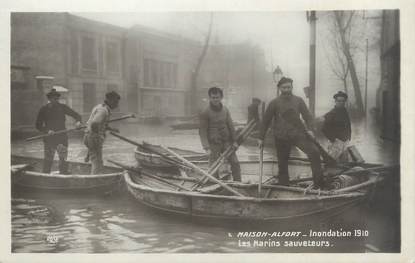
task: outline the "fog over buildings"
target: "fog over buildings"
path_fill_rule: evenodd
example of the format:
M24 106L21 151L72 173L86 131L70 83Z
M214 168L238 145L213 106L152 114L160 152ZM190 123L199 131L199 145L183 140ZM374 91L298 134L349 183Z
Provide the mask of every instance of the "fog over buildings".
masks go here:
M278 66L282 69L284 75L294 79L294 93L305 98L303 88L309 85L309 58L310 28L305 11L285 12L280 12L213 12L213 38L211 44L219 44L224 45L245 42L251 43L263 51L265 58L267 70L271 72ZM144 12L142 13L74 13L74 14L95 20L125 27L138 24L195 40L202 43L206 35L210 12ZM364 42L367 37L371 40L369 52L368 97L369 109L375 106L376 91L380 83L380 64L378 44L380 40L379 26L380 20L372 19L376 17L380 18L381 11L372 10L370 11L357 11L354 18L356 28L364 32L356 45L360 45L360 52L356 57L357 70L362 84L364 84L365 65ZM321 114L332 106L332 94L343 88L333 75L329 67L327 59L327 43L330 39L328 18L331 12L317 12L317 41L316 78L316 108L317 114ZM269 83L271 89L275 90L273 83Z
M192 105L202 106L207 96L207 89L212 86L219 86L225 90L225 102L237 120L245 120L248 105L253 97L258 97L267 103L277 95L274 71L278 66L282 71L282 75L290 77L294 80L294 93L308 101L303 88L309 86L310 44L310 26L306 11L289 12L169 12L107 13L13 13L11 37L12 83L12 101L13 110L12 123L18 125L31 123L35 112L50 85L56 85L68 89L66 102L87 116L93 105L102 100L104 93L110 89L118 90L126 100L121 106L120 113L133 112L143 117L192 117L196 112ZM380 47L382 11L354 11L350 40L357 77L360 84L360 92L364 94L367 64L368 111L376 106L380 81ZM333 106L333 93L345 89L344 84L332 71L336 50L333 46L333 11L317 12L316 33L316 116L321 116ZM196 84L191 83L197 63L201 56L211 20L212 24L211 36L206 54L202 61ZM346 82L351 104L355 103L354 89L349 75ZM42 84L39 76L51 76L54 84ZM33 110L27 110L21 105L32 105ZM22 85L31 87L26 89L17 88ZM369 44L366 53L366 38Z

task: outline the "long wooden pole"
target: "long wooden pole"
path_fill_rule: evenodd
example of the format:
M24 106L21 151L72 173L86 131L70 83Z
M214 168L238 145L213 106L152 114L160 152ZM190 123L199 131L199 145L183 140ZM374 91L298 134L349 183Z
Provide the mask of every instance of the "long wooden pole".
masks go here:
M310 23L310 37L309 58L309 64L310 62L309 71L309 85L310 89L309 98L309 105L310 111L313 117L315 117L315 102L316 96L315 96L316 68L316 19L317 21L316 15L316 11L310 11L309 21Z
M71 132L77 130L81 130L86 128L88 126L84 125L77 128L74 128L62 130L56 131L52 134L45 134L28 138L27 137L26 141L31 141L48 137L60 134ZM135 115L133 114L128 114L130 115L122 116L123 117L113 119L108 121L107 123L109 123L126 119L131 118L135 118Z
M258 197L261 198L262 183L263 171L263 145L260 149L259 158L259 174L258 191Z
M168 152L186 164L191 167L196 171L210 179L212 181L218 184L230 192L238 196L243 197L245 196L230 187L224 183L214 177L184 158L175 152L161 145L161 146L164 150Z
M210 174L214 174L219 168L227 157L236 150L234 146L230 145L221 155L209 168L208 173ZM237 142L242 143L246 137L250 134L255 127L255 121L251 120L238 136L236 140ZM195 184L192 188L192 190L194 190L200 186L204 185L209 179L205 177L201 180L201 181Z
M248 133L250 133L253 129L255 125L255 120L251 120L243 130L238 135L236 139L236 141L240 141L243 140L244 136ZM221 158L222 160L226 154L226 149L225 152L216 160L215 161L210 168L210 169L213 168L221 162ZM227 150L229 151L229 149L233 146L229 146Z

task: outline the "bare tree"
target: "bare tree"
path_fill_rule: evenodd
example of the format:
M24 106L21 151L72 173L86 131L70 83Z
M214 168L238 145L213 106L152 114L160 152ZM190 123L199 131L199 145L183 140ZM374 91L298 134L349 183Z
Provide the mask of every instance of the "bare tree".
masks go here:
M333 53L329 54L327 49L323 47L323 49L331 70L334 75L340 80L343 86L344 92L349 95L348 88L347 79L349 75L349 66L346 58L341 50L339 41L336 41L336 33L334 30L330 30L332 38L331 37L332 41L330 43L331 49L329 49L334 51Z
M333 11L338 37L340 44L339 50L341 50L344 56L347 66L347 70L350 74L351 79L355 96L357 109L360 116L364 116L364 106L361 93L359 80L357 75L352 53L352 39L351 35L352 27L352 22L355 12L356 11ZM333 40L337 42L337 39Z
M208 50L209 45L211 37L213 21L213 13L210 13L210 19L207 32L201 54L199 56L196 62L196 65L194 71L192 72L191 79L191 89L190 93L191 105L191 112L194 113L196 112L198 107L197 94L197 81L200 71L202 65Z

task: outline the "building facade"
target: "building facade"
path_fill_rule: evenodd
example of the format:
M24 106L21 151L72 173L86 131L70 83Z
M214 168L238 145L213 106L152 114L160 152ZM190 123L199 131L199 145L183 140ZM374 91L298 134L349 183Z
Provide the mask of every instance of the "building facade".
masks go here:
M381 83L377 95L377 107L379 110L378 118L381 124L382 134L383 138L395 141L400 141L400 37L399 14L399 10L384 10L382 16L381 54L380 56L381 64Z
M140 117L159 117L184 116L188 114L187 101L189 96L190 76L194 62L193 56L197 47L197 43L165 33L142 27L134 26L128 29L79 17L66 13L11 13L11 110L12 128L33 126L38 109L47 102L45 95L54 85L66 91L64 102L82 115L86 119L94 105L104 100L104 96L107 91L114 90L120 93L123 98L117 113L128 112L136 113Z
M114 90L120 93L122 98L117 114L128 112L136 113L139 118L159 118L188 116L192 114L190 107L192 74L202 50L201 43L189 39L137 25L125 28L87 19L67 13L11 13L11 110L12 128L33 127L38 109L47 101L45 95L53 86L63 94L62 100L76 111L80 113L86 121L92 108L104 100L104 96L107 91ZM224 89L226 102L230 109L243 119L246 114L246 108L253 97L267 98L262 92L272 85L271 74L265 70L266 65L263 52L249 43L227 45L212 44L209 48L198 77L198 105L206 105L208 88L215 85Z
M263 101L269 102L270 98L269 93L270 90L275 90L272 80L272 73L266 69L266 63L264 54L262 50L248 42L225 45L215 44L210 46L204 62L201 68L201 72L198 81L199 92L198 96L200 101L207 100L207 91L210 86L218 86L223 88L225 97L224 102L233 114L234 119L241 120L247 119L247 107L251 102L253 97L259 98Z
M193 41L162 32L160 32L139 26L134 26L126 32L125 49L126 88L128 100L128 110L132 112L139 112L142 117L178 117L187 115L189 112L189 97L191 76L194 66L196 58L197 43Z

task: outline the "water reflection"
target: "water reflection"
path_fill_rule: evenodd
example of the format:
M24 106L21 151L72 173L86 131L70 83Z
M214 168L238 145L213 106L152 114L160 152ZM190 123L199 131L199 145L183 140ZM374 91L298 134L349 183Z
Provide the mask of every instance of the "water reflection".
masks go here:
M215 253L274 252L365 252L366 244L371 244L384 251L396 251L400 249L396 245L399 233L389 227L399 221L399 213L383 213L376 206L348 213L337 218L330 218L317 222L305 220L299 225L294 224L265 226L256 225L214 224L210 222L198 222L191 219L171 216L157 212L136 202L125 193L115 193L109 196L60 195L41 192L19 192L12 195L12 252L84 253L200 253L211 252ZM333 247L248 247L240 246L239 239L234 237L240 231L286 231L290 230L307 232L311 229L323 230L330 229L366 229L370 231L370 236L364 238L346 239L333 238L329 240ZM170 131L151 127L133 127L128 128L127 135L136 140L201 151L199 139L196 131ZM356 145L368 162L394 163L397 159L399 148L384 142L357 129L354 137ZM134 147L109 135L104 148L105 159L112 159L127 163L135 164L133 152ZM14 154L41 156L42 142L25 143L16 141L11 147ZM71 138L70 143L69 160L83 161L86 151L79 138ZM257 147L242 147L237 153L249 159L257 159ZM267 149L266 158L273 158L273 149Z

